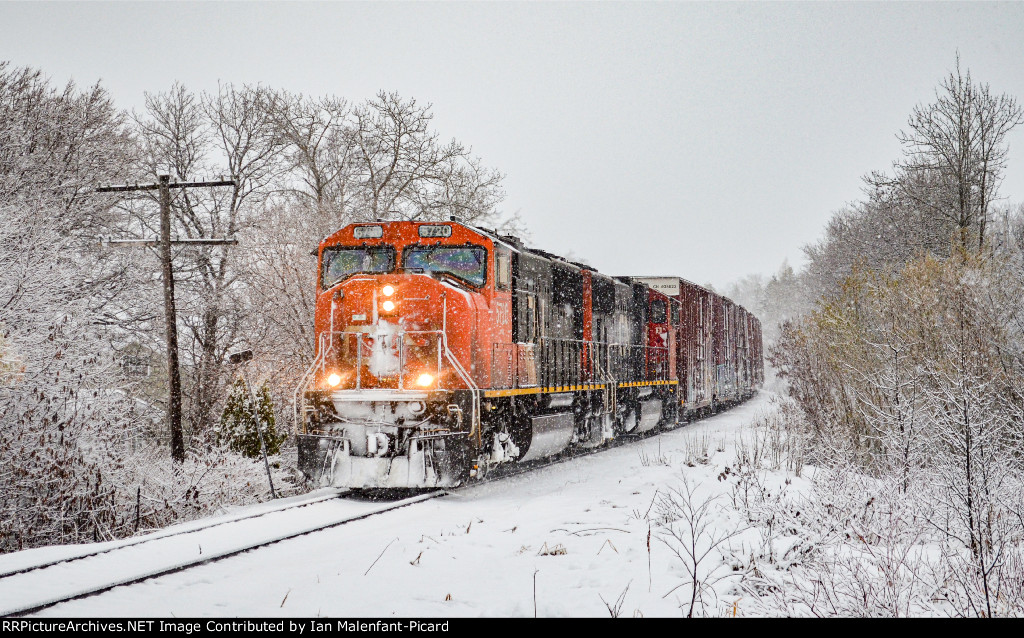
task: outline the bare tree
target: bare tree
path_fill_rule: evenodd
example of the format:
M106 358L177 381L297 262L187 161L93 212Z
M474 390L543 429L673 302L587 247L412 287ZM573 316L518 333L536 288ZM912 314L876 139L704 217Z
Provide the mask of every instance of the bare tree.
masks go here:
M714 561L714 555L722 546L742 532L741 528L728 529L715 525L715 517L721 507L716 503L717 497L698 500L698 485L693 485L684 477L680 487L672 488L660 495L658 504L659 516L664 522L659 537L682 564L686 573L686 578L666 593L663 598L682 588L688 592L689 599L679 604L688 617L693 617L695 613L701 614L709 604L707 597L718 598L714 587L724 579L738 575L728 571Z
M271 107L278 134L284 143L287 166L282 191L299 201L307 211L310 219L324 221L321 237L346 224L350 198L356 187L353 146L355 141L350 120L351 110L346 99L333 97L313 99L281 91L274 94Z
M359 170L360 200L353 212L361 219L395 219L418 220L445 219L450 216L466 222L484 222L494 218L496 205L503 197L500 185L503 175L483 166L479 159L471 156L471 150L454 139L442 144L438 133L431 129L430 105L420 107L414 99L403 100L397 93L380 92L377 97L354 109L355 161Z
M905 148L906 158L896 166L901 176L896 180L908 196L937 216L951 220L957 227L959 248L966 251L973 235L980 250L984 243L990 208L1003 174L1007 155L1006 135L1024 120L1024 111L1014 98L1005 94L995 96L987 84L975 84L968 70L962 72L958 55L955 69L943 81L936 93L936 102L915 107L908 121L908 129L897 136Z

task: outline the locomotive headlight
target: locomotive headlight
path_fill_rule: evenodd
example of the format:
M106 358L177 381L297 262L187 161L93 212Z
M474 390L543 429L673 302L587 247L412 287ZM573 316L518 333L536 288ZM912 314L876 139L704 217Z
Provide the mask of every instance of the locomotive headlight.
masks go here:
M394 287L390 285L387 285L382 288L382 293L384 296L389 297L393 295L395 291Z
M416 380L416 385L423 387L428 387L432 385L434 381L433 375L427 373L423 373L418 376Z
M395 308L395 303L390 300L385 300L382 304L382 309L386 312L392 312Z
M337 386L341 381L341 377L335 373L331 373L327 379L327 383L332 387Z

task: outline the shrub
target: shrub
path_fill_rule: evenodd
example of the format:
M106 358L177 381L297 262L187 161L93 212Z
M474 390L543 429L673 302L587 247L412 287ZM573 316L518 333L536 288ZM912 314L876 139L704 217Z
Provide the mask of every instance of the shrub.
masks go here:
M216 442L221 445L226 445L232 450L250 458L257 458L262 454L258 428L261 424L268 455L277 454L288 434L277 434L273 405L269 389L266 384L262 385L256 394L256 407L254 411L252 394L244 380L240 378L232 384L222 415L216 429Z

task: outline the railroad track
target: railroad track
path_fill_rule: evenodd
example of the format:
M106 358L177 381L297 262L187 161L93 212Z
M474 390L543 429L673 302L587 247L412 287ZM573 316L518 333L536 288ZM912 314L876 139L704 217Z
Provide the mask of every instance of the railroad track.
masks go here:
M261 538L242 543L219 541L208 533L213 528L223 528L223 536L242 535L255 519L269 519L285 512L294 518L297 509L327 505L348 494L349 490L335 490L329 494L246 515L222 519L196 527L158 532L104 548L11 569L0 573L0 617L23 616L65 603L225 559L287 540L340 526L445 495L448 491L438 490L391 502L345 501L347 513L305 516L306 522L293 522L286 530ZM514 477L545 467L556 465L609 448L603 447L493 471L485 478L460 487L471 487ZM164 545L162 551L153 551L152 545ZM144 551L137 548L143 544L150 545ZM615 441L616 447L627 441Z
M154 538L141 538L136 542L10 571L0 577L0 617L20 616L37 612L62 603L102 593L120 586L130 585L224 559L273 544L336 527L445 495L445 491L440 490L389 503L346 501L341 507L336 495L309 503L299 504ZM251 521L281 513L281 521ZM310 508L301 517L292 511L300 507ZM280 525L282 529L259 529L259 524L268 522L264 528ZM161 551L153 551L153 544L165 545ZM137 547L144 543L151 545L143 551ZM248 538L241 543L231 537ZM223 528L211 533L213 527Z
M194 526L190 524L176 525L170 529L161 530L121 541L112 541L110 545L101 549L88 549L88 545L82 546L86 551L39 563L31 562L23 566L12 567L0 572L0 579L41 569L62 563L66 563L116 551L122 549L171 537L198 532L202 530L269 515L296 508L308 506L337 498L348 491L344 489L331 489L328 494L318 494L298 499L289 499L289 503L238 516L219 517L215 520Z
M49 561L10 569L0 574L0 617L22 616L68 602L228 558L280 542L347 524L445 495L449 491L439 490L392 502L382 503L348 500L344 513L334 512L330 506L347 494L349 490L335 490L329 493L244 515L221 519L195 527L159 532L104 548ZM655 428L647 432L622 436L600 447L578 450L525 464L500 467L485 478L461 487L470 487L513 477L646 439L684 427L680 425L670 429ZM245 535L239 526L258 526L252 520L282 518L286 528L254 539L257 534ZM164 552L140 551L141 563L133 563L131 554L140 544L166 544ZM209 529L223 527L221 536L243 535L250 539L242 544L210 534ZM300 509L307 509L306 515L297 517ZM209 543L205 551L200 541Z

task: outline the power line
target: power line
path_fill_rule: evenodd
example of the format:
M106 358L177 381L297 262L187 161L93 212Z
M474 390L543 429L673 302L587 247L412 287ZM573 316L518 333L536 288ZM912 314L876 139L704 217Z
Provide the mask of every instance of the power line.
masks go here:
M238 244L235 238L207 239L171 239L170 192L171 188L183 188L236 186L235 180L222 180L187 182L171 182L168 174L158 175L157 183L113 185L97 188L96 193L159 190L161 237L150 240L142 239L109 240L109 244L135 246L160 246L161 254L166 330L166 342L169 382L169 398L167 416L171 437L172 458L179 463L184 461L185 453L183 432L181 422L181 386L174 290L174 281L171 244Z

